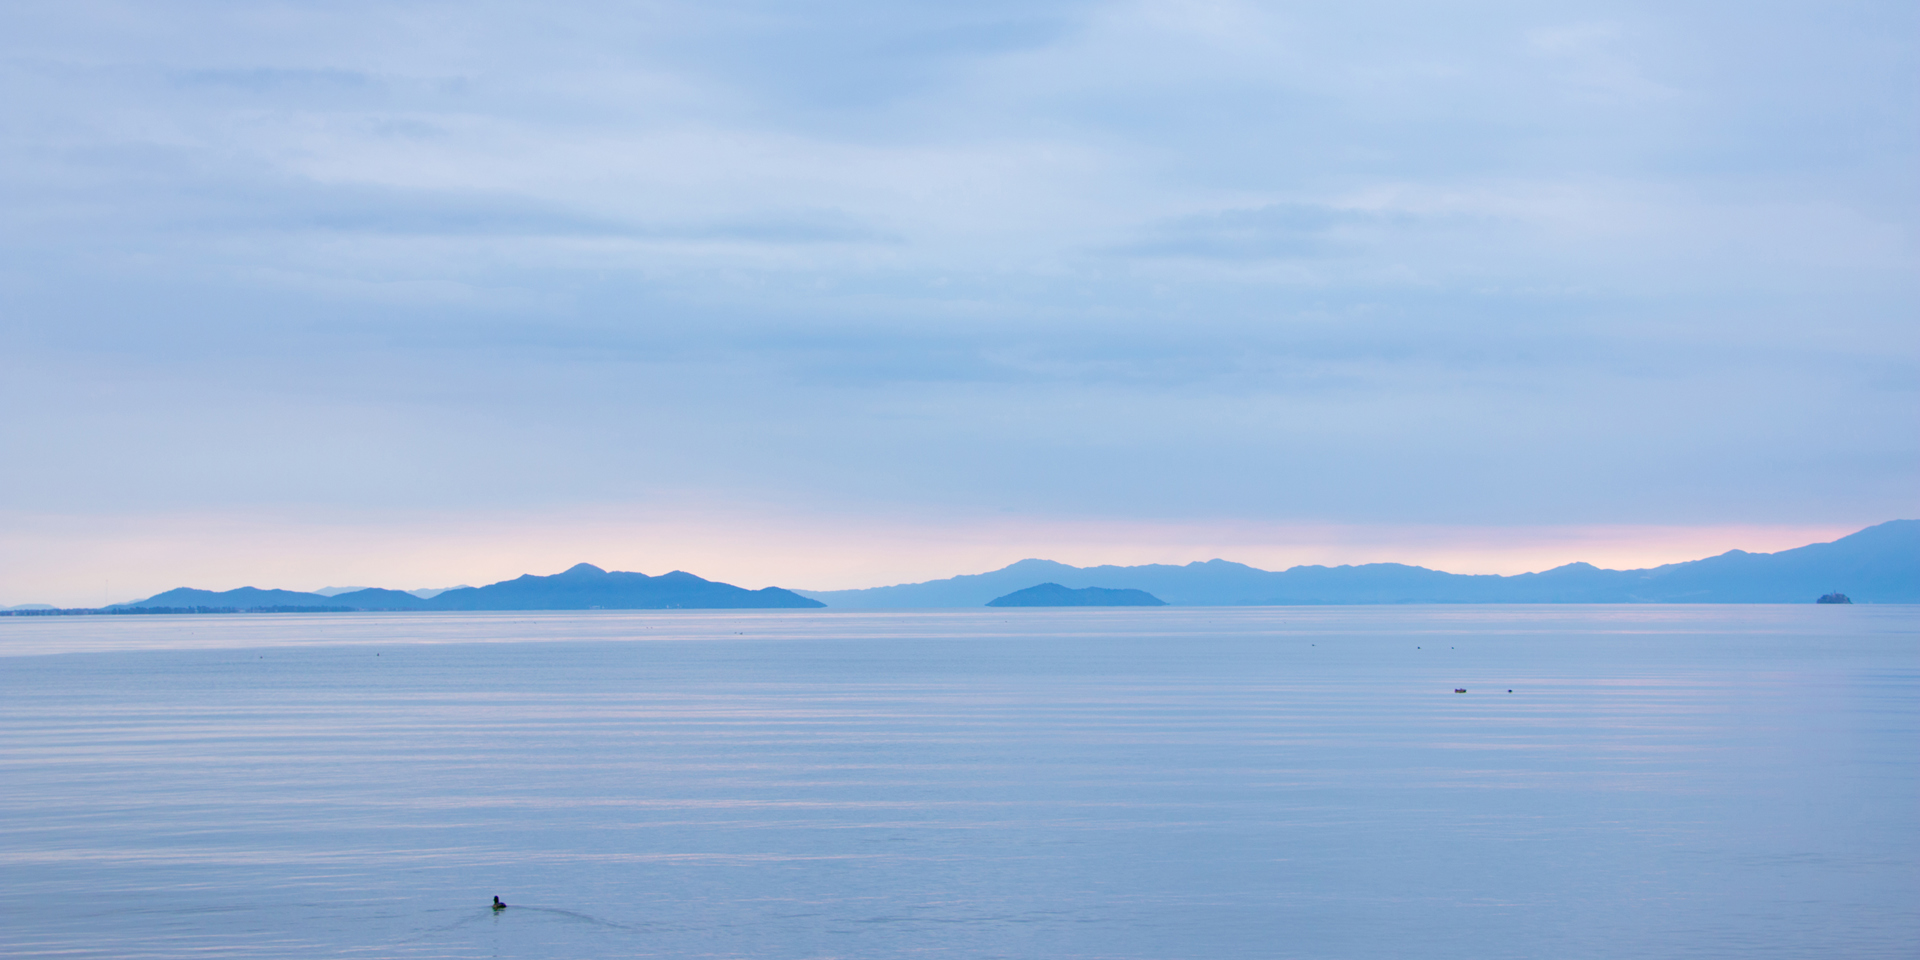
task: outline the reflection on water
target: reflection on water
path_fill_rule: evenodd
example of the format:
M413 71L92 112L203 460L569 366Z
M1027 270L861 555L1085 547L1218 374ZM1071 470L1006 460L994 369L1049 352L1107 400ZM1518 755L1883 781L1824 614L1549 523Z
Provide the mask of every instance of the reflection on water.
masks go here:
M0 632L0 953L66 957L1328 957L1913 956L1919 948L1920 650L1912 607L1438 607L4 618Z

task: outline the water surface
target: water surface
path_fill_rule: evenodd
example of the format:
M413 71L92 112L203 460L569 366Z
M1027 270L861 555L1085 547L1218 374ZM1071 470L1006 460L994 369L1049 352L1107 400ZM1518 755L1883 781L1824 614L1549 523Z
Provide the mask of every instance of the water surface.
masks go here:
M1807 606L1236 608L0 618L0 954L68 957L1473 957L1910 957L1920 952L1920 638L1914 608Z

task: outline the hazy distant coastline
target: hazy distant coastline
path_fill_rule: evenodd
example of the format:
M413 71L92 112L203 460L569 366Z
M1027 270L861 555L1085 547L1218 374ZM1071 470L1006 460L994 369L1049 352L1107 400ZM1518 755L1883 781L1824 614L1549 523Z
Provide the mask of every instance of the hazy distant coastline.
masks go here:
M477 588L463 587L431 591L432 595L424 598L413 592L368 587L330 594L247 587L215 592L182 586L141 600L88 610L23 610L8 615L54 615L65 613L139 614L152 613L324 613L328 612L640 609L724 609L817 608L825 605L777 587L753 590L707 580L681 570L658 576L629 572L610 572L584 562L552 576L527 575Z
M61 609L32 604L0 609L0 617L81 614L627 609L914 608L976 607L1048 583L1067 590L1140 591L1177 606L1460 603L1811 603L1831 590L1846 593L1856 603L1920 603L1920 520L1894 520L1839 539L1765 555L1733 550L1719 556L1641 570L1608 570L1581 563L1516 576L1464 575L1393 563L1330 567L1300 566L1275 572L1218 559L1181 565L1076 567L1040 559L1023 560L995 571L932 581L856 590L816 591L773 587L751 590L677 571L658 576L607 571L584 562L553 576L529 575L485 586L409 591L374 588L332 588L311 592L245 587L219 592L184 587L105 608Z
M1338 567L1299 566L1275 573L1220 559L1180 565L1078 567L1032 558L992 572L919 583L855 590L795 592L838 608L972 607L1017 590L1049 581L1070 588L1140 589L1177 606L1457 603L1813 603L1820 595L1839 589L1858 603L1920 603L1920 520L1897 520L1870 527L1835 541L1763 555L1733 550L1715 557L1639 570L1606 570L1582 562L1515 576L1454 574L1391 562Z

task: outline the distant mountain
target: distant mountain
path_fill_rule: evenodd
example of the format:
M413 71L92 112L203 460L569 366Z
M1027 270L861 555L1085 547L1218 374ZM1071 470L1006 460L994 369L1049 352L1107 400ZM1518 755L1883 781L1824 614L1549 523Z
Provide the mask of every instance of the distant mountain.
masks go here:
M426 601L410 592L380 588L362 588L351 592L334 595L328 602L363 610L381 610L398 611L431 609Z
M678 571L655 577L580 564L555 576L526 576L481 587L453 588L426 598L407 591L367 588L332 595L246 587L220 592L180 588L107 609L143 608L433 610L512 610L837 607L841 608L974 607L1037 585L1052 584L1063 590L1139 590L1176 605L1261 605L1417 603L1810 603L1827 592L1844 592L1857 603L1920 603L1920 520L1897 520L1871 527L1835 541L1768 554L1733 551L1706 559L1629 571L1605 570L1581 562L1519 576L1459 575L1393 563L1330 567L1304 565L1277 573L1219 559L1182 565L1076 567L1045 560L1027 559L993 572L914 584L845 591L748 590Z
M544 577L529 575L479 588L453 589L421 602L423 610L487 610L722 608L796 608L819 607L826 605L774 586L752 591L728 584L709 581L679 570L655 577L639 573L609 572L583 562L560 574ZM336 599L344 600L359 595L349 594Z
M1417 603L1806 603L1837 589L1860 603L1920 603L1920 520L1895 520L1834 541L1764 555L1735 550L1712 558L1628 571L1605 570L1582 562L1518 576L1460 575L1393 563L1330 567L1304 565L1277 573L1219 559L1182 565L1075 567L1046 560L1023 560L996 571L921 583L843 591L795 591L838 608L976 607L1009 592L1050 581L1068 587L1123 587L1144 590L1175 605L1266 605Z
M449 589L426 600L407 592L369 587L335 595L246 587L218 592L179 587L133 603L111 605L109 609L134 608L315 608L369 610L535 610L713 608L817 608L825 605L776 587L750 590L677 571L655 577L638 573L606 571L584 562L553 576L528 575L478 588L468 587Z
M1135 589L1107 589L1096 587L1073 589L1049 582L1014 592L989 601L986 606L995 607L1125 606L1165 606L1165 602L1144 591Z
M141 601L109 605L106 609L134 607L183 608L201 607L245 609L280 607L313 607L352 608L351 604L337 597L328 597L316 593L247 587L224 591L210 591L183 587L163 592Z

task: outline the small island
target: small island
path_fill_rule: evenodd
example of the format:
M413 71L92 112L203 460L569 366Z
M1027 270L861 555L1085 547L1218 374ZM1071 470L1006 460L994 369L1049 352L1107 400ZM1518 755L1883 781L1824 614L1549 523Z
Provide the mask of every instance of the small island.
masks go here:
M1157 606L1168 604L1142 589L1112 589L1093 587L1073 589L1049 582L1007 594L985 604L990 607L1119 606Z
M1836 591L1822 596L1817 599L1816 603L1821 604L1852 604L1853 601L1845 594Z

